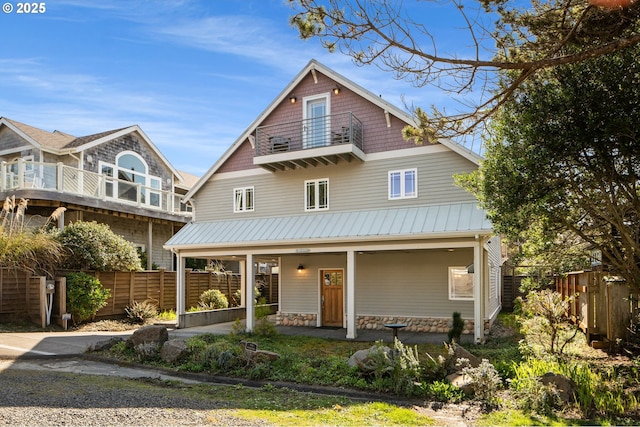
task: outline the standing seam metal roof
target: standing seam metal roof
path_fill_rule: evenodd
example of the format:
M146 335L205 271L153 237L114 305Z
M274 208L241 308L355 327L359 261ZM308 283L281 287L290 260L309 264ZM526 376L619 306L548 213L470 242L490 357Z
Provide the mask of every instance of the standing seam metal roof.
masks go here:
M229 246L251 244L283 244L305 240L328 241L391 237L402 238L435 235L441 236L450 233L487 233L492 231L492 226L486 216L486 212L478 207L477 202L463 202L459 203L343 212L316 212L291 216L195 222L186 225L166 243L164 247L175 248L194 246Z

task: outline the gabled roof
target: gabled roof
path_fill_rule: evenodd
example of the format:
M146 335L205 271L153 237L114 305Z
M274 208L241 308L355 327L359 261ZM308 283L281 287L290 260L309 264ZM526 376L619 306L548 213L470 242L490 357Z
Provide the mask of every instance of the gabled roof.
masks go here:
M5 117L0 117L0 126L4 124L37 148L58 155L62 155L72 153L77 153L133 132L138 133L153 151L181 182L183 180L182 176L171 164L151 141L138 125L131 126L80 137L76 137L72 135L59 131L50 132L9 119Z
M0 117L0 125L5 125L26 140L35 146L40 149L44 149L48 148L59 149L63 147L75 139L74 136L59 131L50 132L13 120L11 120L5 117Z
M167 249L191 249L223 247L240 247L260 245L275 245L331 243L402 239L421 239L447 237L470 237L476 234L490 235L493 227L486 216L486 212L478 207L477 202L459 202L461 203L427 205L421 206L341 212L309 213L299 215L263 218L192 222L185 226L163 246Z
M231 146L201 178L185 196L185 201L191 198L211 177L237 149L241 146L254 131L256 127L268 117L289 95L296 86L311 72L319 72L325 75L343 87L347 88L392 115L410 125L417 125L415 118L406 112L331 69L312 59L306 66L283 90L262 113L258 116ZM481 157L465 147L449 139L442 138L438 142L459 154L476 164L480 163Z

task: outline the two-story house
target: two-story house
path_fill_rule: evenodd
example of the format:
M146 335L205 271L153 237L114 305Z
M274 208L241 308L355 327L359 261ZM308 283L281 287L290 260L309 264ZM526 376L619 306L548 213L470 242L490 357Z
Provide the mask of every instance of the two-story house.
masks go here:
M402 139L401 129L415 122L410 115L313 59L230 147L184 198L194 204L194 219L164 245L177 253L179 270L188 257L239 261L244 274L243 287L247 329L254 328L253 299L254 279L257 267L271 264L278 272L278 298L277 323L283 325L345 328L346 338L356 338L358 329L383 329L385 323L402 322L412 331L448 332L453 312L460 312L466 324L466 333L473 333L478 342L500 310L500 241L473 196L455 185L453 175L477 169L480 156L449 140L420 145ZM185 323L184 283L178 283L179 326Z
M192 175L176 171L138 125L79 137L59 131L50 132L6 118L0 117L0 198L12 197L28 199L27 223L34 226L43 221L58 207L67 207L59 226L82 220L108 224L114 232L137 245L146 254L148 270L153 265L173 270L173 255L162 246L175 232L191 219L191 208L179 201L197 180Z

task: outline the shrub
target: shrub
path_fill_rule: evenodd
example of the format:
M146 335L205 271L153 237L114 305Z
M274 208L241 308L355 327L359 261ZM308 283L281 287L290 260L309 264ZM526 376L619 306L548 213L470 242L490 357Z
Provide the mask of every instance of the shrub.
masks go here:
M67 282L67 305L68 311L72 314L72 318L75 324L91 319L102 308L106 306L110 293L109 289L104 289L98 279L84 272L71 273L66 276Z
M57 236L67 255L61 267L65 269L74 269L108 271L134 271L141 270L140 258L134 245L111 231L108 225L95 222L86 222L81 221L67 225Z
M148 301L139 302L135 301L129 306L125 307L125 311L129 320L133 322L133 323L144 324L147 320L155 318L157 315L157 309L156 305Z
M209 310L219 309L224 308L228 308L228 301L225 295L220 291L216 289L209 289L201 294L199 298L199 305L202 309Z
M435 381L431 383L426 383L422 386L425 396L436 401L448 403L457 403L463 400L464 394L461 389L446 381Z
M566 314L573 299L569 297L564 299L560 293L549 290L544 290L537 292L530 292L522 305L523 315L527 317L522 321L522 331L525 336L525 343L535 352L536 348L540 348L542 352L560 356L564 351L565 347L575 339L579 330L578 328L569 324Z
M460 342L460 338L462 333L464 329L464 322L459 312L454 312L452 316L452 326L448 333L449 343L457 342L456 343Z
M459 365L463 366L462 374L468 376L471 381L470 385L474 392L474 396L489 408L497 407L497 391L502 387L502 381L495 368L487 359L483 359L478 367L470 367L468 359L458 359Z

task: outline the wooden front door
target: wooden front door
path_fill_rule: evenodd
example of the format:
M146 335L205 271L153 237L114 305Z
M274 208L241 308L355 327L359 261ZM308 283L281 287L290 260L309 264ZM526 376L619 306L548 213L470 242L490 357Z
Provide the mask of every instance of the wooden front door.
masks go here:
M322 309L322 326L334 326L343 327L343 270L320 270Z

